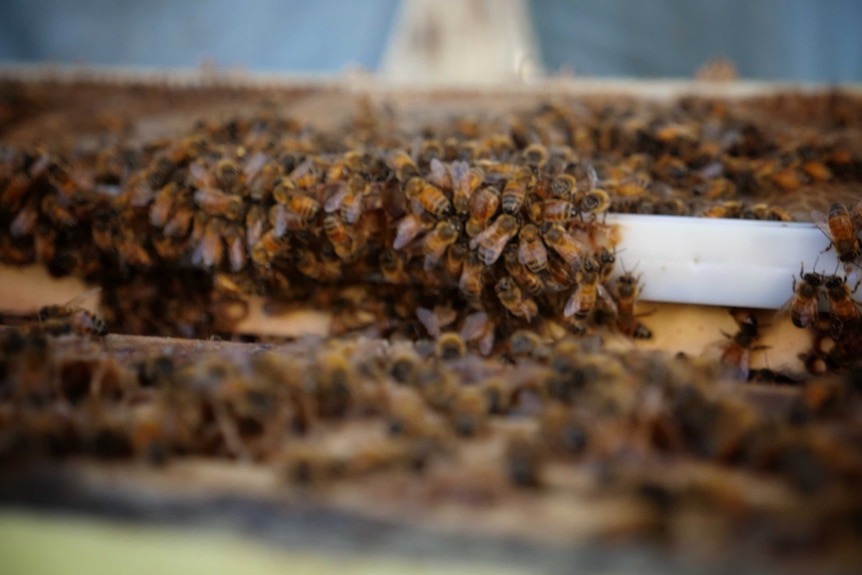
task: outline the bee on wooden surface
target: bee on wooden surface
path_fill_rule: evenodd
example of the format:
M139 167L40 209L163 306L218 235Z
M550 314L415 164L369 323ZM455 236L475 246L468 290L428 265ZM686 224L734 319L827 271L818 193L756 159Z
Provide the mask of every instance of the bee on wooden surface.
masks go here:
M827 215L817 211L812 211L811 216L813 222L826 236L830 242L828 250L834 247L841 262L847 264L853 263L862 254L862 247L857 236L858 231L854 225L850 210L843 204L836 202L831 205Z
M529 168L522 167L509 179L504 187L501 197L501 204L503 212L511 215L519 212L525 201L528 188L532 187L535 181L535 177Z
M105 321L97 315L79 306L81 302L99 292L102 288L95 288L74 298L65 304L43 306L38 313L38 317L41 329L49 333L61 334L66 333L74 333L82 335L89 335L104 336L108 333Z
M251 250L251 258L253 263L257 266L263 268L269 268L273 260L286 245L286 242L277 234L275 230L271 229L262 235L259 240L255 243Z
M627 336L637 339L648 339L652 337L652 331L638 320L634 309L641 291L640 279L628 271L618 278L615 285L614 294L616 298L617 326L620 332Z
M471 251L468 255L464 263L461 275L459 279L459 289L469 303L475 307L481 307L482 293L484 289L484 268L483 263L479 256L475 251Z
M478 235L487 228L488 223L492 217L496 214L500 203L500 196L498 191L489 185L478 189L470 198L469 207L469 218L466 224L465 230L468 236L472 238Z
M437 339L435 346L435 356L439 359L445 361L460 359L466 355L466 345L460 334L453 332L443 332Z
M819 316L818 303L820 293L824 279L822 275L815 272L804 273L804 267L800 265L799 283L793 276L793 289L794 293L779 311L779 314L789 313L793 324L800 329L813 325Z
M436 186L425 181L420 178L413 178L407 184L404 191L405 196L411 201L414 213L419 214L426 212L433 215L438 218L441 218L452 214L452 207L451 203L444 193Z
M474 194L480 187L484 180L484 173L479 167L470 167L465 161L456 161L451 164L451 171L453 183L453 203L456 213L461 214L467 214L471 208L471 200Z
M193 194L194 203L206 213L212 216L223 217L232 221L241 219L244 214L244 206L241 197L225 193L217 188L207 188L198 190Z
M769 347L753 345L761 336L757 319L754 315L748 312L731 311L739 327L738 331L732 335L722 331L722 333L727 339L718 345L719 357L720 362L725 368L729 369L732 375L741 381L747 381L750 373L750 358L751 352L767 349Z
M857 328L862 320L862 311L860 311L860 303L851 298L862 283L861 279L851 290L847 284L847 278L836 275L833 275L824 279L823 286L830 305L832 317L832 329L833 337L838 337L852 329Z
M520 227L517 219L509 214L501 214L491 225L479 234L470 240L470 246L471 250L477 250L480 260L487 266L493 265L499 258L508 242L518 233Z
M554 223L543 228L542 236L546 245L560 256L571 268L576 269L581 267L581 256L586 250L586 246L576 239L559 223Z
M459 237L459 229L452 221L446 220L437 223L434 229L426 235L423 244L423 252L425 256L423 267L427 271L432 270L439 262L447 248L453 244Z
M565 305L564 310L564 316L569 317L573 316L578 319L585 319L595 307L597 299L601 298L616 313L616 306L604 286L600 283L601 275L601 268L594 256L585 258L582 269L578 272L577 281L577 287Z
M499 300L508 311L517 317L522 318L529 322L538 315L538 307L534 299L524 297L516 282L510 277L504 277L499 280L495 286L495 292Z
M407 182L418 175L418 169L412 158L404 150L394 150L389 153L388 161L391 168L395 173L397 180L403 184Z
M355 241L348 231L346 227L337 214L331 213L325 216L323 222L323 228L326 235L332 244L338 257L342 259L349 259L355 252Z
M402 217L396 225L396 235L393 242L393 249L400 250L410 244L414 239L430 230L435 226L434 221L426 214L419 215L410 213Z

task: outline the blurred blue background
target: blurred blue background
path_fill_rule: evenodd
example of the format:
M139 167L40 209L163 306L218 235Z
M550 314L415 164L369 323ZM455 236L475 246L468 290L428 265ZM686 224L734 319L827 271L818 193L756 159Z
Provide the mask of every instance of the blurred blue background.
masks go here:
M0 60L7 62L51 62L193 68L205 61L229 68L238 66L253 70L336 73L353 64L372 70L380 63L400 0L185 0L3 0L0 24ZM733 61L742 77L810 81L858 81L862 79L862 2L851 0L572 0L531 0L530 9L545 69L551 72L566 67L580 75L654 77L691 76L698 67L713 57L725 57Z

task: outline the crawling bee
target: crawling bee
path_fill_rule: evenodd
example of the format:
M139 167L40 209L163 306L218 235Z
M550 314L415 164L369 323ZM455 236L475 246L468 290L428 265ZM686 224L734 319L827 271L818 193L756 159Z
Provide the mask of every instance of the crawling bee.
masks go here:
M108 332L105 321L97 315L77 305L87 298L99 292L102 288L94 288L74 298L65 304L61 305L50 305L40 308L38 315L41 330L54 334L76 333L82 335L106 336Z
M524 319L529 322L538 315L538 307L535 301L530 298L525 298L514 280L510 277L504 277L499 280L495 286L495 291L500 301L509 312L516 316Z
M408 183L405 188L404 194L413 204L414 213L420 214L426 212L438 218L441 218L452 214L452 207L451 203L444 193L437 187L419 178L413 178Z
M652 337L652 333L645 325L638 321L635 312L635 307L640 291L639 278L628 272L620 276L617 280L614 291L616 297L617 317L617 327L624 335L638 339L648 339Z
M453 202L456 212L460 214L466 214L470 209L471 199L476 191L482 184L484 180L484 173L479 167L471 167L465 162L464 161L451 163L451 171L453 183Z
M539 228L533 224L527 224L522 227L519 235L518 258L519 263L523 264L532 273L537 274L547 269L548 257L547 250L541 236Z
M439 262L445 251L458 239L459 233L458 227L449 220L439 222L432 231L425 236L423 245L423 249L425 256L424 265L424 269L428 271L432 270Z
M851 329L858 326L862 320L862 313L859 302L855 301L852 297L862 283L861 279L851 290L847 284L847 278L836 275L832 275L824 280L825 293L829 302L832 314L832 328L833 336L837 337Z
M509 214L501 214L487 229L470 240L470 249L476 249L478 246L478 254L482 262L488 266L493 265L499 258L508 242L518 233L520 227L517 219Z
M532 171L528 168L521 168L509 179L504 187L501 199L501 203L503 212L510 215L518 213L524 203L527 193L527 189L533 185L535 178Z
M804 268L801 264L799 277L801 281L797 282L794 276L793 281L793 295L779 311L779 314L789 313L793 324L800 329L813 325L819 316L818 309L818 300L824 279L822 275L814 272L804 273Z
M490 186L486 186L478 189L470 198L469 207L469 218L465 226L465 230L471 238L476 236L486 229L488 222L496 213L500 203L500 196L496 189Z
M814 223L826 236L831 241L827 251L833 247L836 249L839 261L846 264L854 263L862 252L862 247L857 236L858 228L854 225L850 210L843 203L832 203L827 216L818 211L812 211L811 216Z
M594 256L589 256L584 262L582 270L578 274L577 287L567 302L564 308L564 316L569 317L574 317L578 319L585 319L595 307L597 299L601 298L615 314L616 310L616 305L605 288L600 282L600 267Z
M207 188L197 190L193 196L195 204L199 207L206 213L210 215L223 217L229 220L237 220L243 217L244 206L241 197L226 193L216 188Z
M546 225L543 229L543 238L548 247L558 254L571 268L579 268L581 264L581 254L585 251L586 247L572 236L561 224L557 224Z

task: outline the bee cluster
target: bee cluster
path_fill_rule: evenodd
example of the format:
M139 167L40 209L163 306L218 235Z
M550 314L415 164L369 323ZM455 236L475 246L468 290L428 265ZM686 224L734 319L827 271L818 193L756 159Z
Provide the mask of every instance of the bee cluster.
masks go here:
M501 337L522 326L552 321L577 334L594 325L611 324L630 337L649 337L649 330L633 318L639 283L631 274L613 283L615 232L601 221L606 211L791 220L791 198L810 183L857 182L861 174L859 151L843 139L824 140L767 128L735 114L724 103L685 99L673 107L628 103L615 106L551 105L497 119L462 118L409 130L381 112L370 112L333 131L318 130L269 111L221 122L201 122L183 137L132 144L123 140L89 149L52 149L47 146L4 147L0 164L0 260L10 264L43 263L54 276L74 274L103 286L107 320L117 330L134 333L188 336L227 332L244 314L243 298L254 293L283 301L305 301L314 297L340 299L340 287L377 285L397 303L380 312L400 325L415 320L417 310L445 303L461 312L450 326L464 325L470 313L487 313Z

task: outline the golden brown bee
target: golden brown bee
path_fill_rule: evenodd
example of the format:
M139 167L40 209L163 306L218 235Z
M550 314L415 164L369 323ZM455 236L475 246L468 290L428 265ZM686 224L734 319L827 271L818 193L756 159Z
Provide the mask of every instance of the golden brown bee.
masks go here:
M546 245L557 253L571 268L575 269L580 268L581 262L581 254L585 252L586 246L577 240L559 223L555 223L545 227L542 235Z
M478 247L478 254L479 258L485 265L489 266L494 264L500 256L508 242L519 232L519 224L516 218L508 214L501 214L492 224L478 235L470 240L470 247L472 251Z
M429 271L437 265L447 248L455 242L459 236L459 229L452 221L446 220L437 223L434 229L426 235L423 244L423 253L425 254L424 265L425 271Z
M262 235L258 241L254 245L251 250L251 257L252 261L256 266L264 268L269 268L273 260L285 245L285 243L275 231L271 229Z
M297 270L304 275L314 280L328 282L340 279L342 274L341 260L335 258L322 256L319 258L313 253L306 249L299 249L294 252L293 257Z
M564 173L554 177L549 186L548 189L552 198L569 201L575 193L576 187L576 180L574 176Z
M615 251L608 250L606 247L603 247L598 254L598 259L600 267L600 283L607 284L614 270L616 259Z
M76 297L64 305L51 305L40 308L38 315L41 329L54 334L74 333L82 335L92 335L103 336L107 335L107 328L104 320L95 314L77 305L83 300L99 292L102 288L96 288Z
M696 186L692 189L692 193L696 196L709 200L727 200L736 196L737 192L736 185L730 180L723 177L719 177L710 180L704 184Z
M130 228L120 228L114 238L114 246L121 262L125 265L148 267L153 265L152 257Z
M833 175L830 169L820 161L810 160L802 163L801 168L805 175L815 182L826 182L832 179Z
M659 178L665 181L672 182L684 179L688 174L688 167L683 160L677 157L666 154L659 158L654 167L654 171Z
M302 223L307 225L313 222L320 210L320 204L312 198L297 191L288 193L284 197L284 201L278 203L284 205L287 211L297 217Z
M348 232L346 227L337 214L329 213L324 217L323 226L326 235L332 244L338 257L342 259L348 259L355 253L355 242L352 236Z
M850 210L843 204L836 202L831 205L827 216L818 211L812 211L811 216L814 223L827 237L830 241L830 245L827 251L834 246L838 255L839 261L848 264L854 262L862 252L862 247L857 236L858 231L854 225Z
M569 221L580 216L581 212L575 204L565 200L547 200L540 203L536 203L531 206L531 219L537 223L541 223L547 221Z
M846 277L832 275L824 280L825 293L829 302L832 315L832 324L833 336L838 336L849 329L856 328L862 320L862 314L859 303L851 297L862 283L861 279L851 290L847 284Z
M548 256L546 247L542 239L539 228L533 224L527 224L521 227L519 234L518 261L525 266L532 273L537 274L547 269Z
M446 271L450 278L460 278L463 268L464 263L469 253L468 245L460 243L456 243L449 246L446 252L446 257L444 263Z
M468 255L463 267L462 273L459 279L459 289L469 303L475 307L481 307L481 300L484 287L484 269L483 262L475 251L471 251Z
M396 236L393 243L393 248L399 250L407 246L420 235L431 229L434 225L434 221L426 214L419 215L410 213L401 218L396 225Z
M624 335L638 339L648 339L652 337L652 332L636 318L635 307L641 288L639 278L627 271L617 279L614 291L616 297L617 319L617 327Z
M206 268L212 268L220 266L224 255L224 245L222 236L225 226L223 221L219 218L210 218L207 223L202 238L192 254L192 263L196 265L201 265Z
M524 287L531 295L538 295L544 292L545 287L542 278L519 262L518 255L518 248L511 245L506 248L504 256L504 264L507 271L519 285Z
M535 177L530 169L522 166L507 182L503 190L501 197L501 203L503 212L507 214L515 214L519 212L525 201L528 188L532 186L535 181Z
M49 218L54 225L66 227L73 227L77 222L76 218L65 208L60 205L57 195L48 194L43 197L41 204L41 212Z
M754 343L760 338L760 333L757 319L752 313L732 310L732 314L739 327L737 333L732 335L722 331L722 334L728 339L719 345L720 361L723 366L730 370L732 375L741 381L747 381L750 373L750 356L752 351L766 350L768 346L755 346Z
M524 297L520 289L512 277L504 277L499 280L495 286L495 291L500 301L508 311L517 317L520 317L529 322L538 315L538 307L536 303L533 299Z
M453 190L454 185L453 181L454 179L449 167L438 159L434 158L430 163L429 172L427 176L427 180L434 185L445 190Z
M405 256L400 252L393 249L387 249L382 252L379 259L382 274L385 282L397 285L404 285L410 283L410 276L405 268Z
M257 204L253 204L246 213L245 223L246 239L246 244L248 251L252 251L263 235L267 221L267 216L263 208Z
M469 209L469 218L466 224L465 230L468 236L472 238L480 234L487 226L488 222L496 213L500 203L500 196L498 191L494 187L487 186L479 189L473 195L470 200Z
M617 196L628 198L635 198L645 196L650 186L650 179L646 176L633 176L624 178L617 180L606 181L606 185L611 192Z
M524 149L522 154L524 163L535 171L541 168L548 161L548 151L544 146L537 144L533 144Z
M582 213L596 215L606 212L610 206L610 197L603 189L595 188L585 193L578 198L577 205L578 210Z
M325 204L324 209L327 213L338 212L342 219L346 224L353 225L358 221L363 212L365 197L370 191L370 187L367 181L363 176L357 175L353 175Z
M220 190L215 188L198 189L193 195L194 203L206 213L212 216L224 217L229 220L235 221L241 219L244 215L244 205L241 197L231 194L227 194Z
M487 409L485 397L481 389L477 386L463 387L456 394L450 417L456 434L462 437L472 437L485 431L487 427Z
M224 242L227 248L228 261L232 272L239 272L245 268L247 259L247 253L241 229L238 225L232 224L225 227L224 232Z
M466 214L471 211L472 199L475 193L480 187L484 180L484 172L478 167L470 167L465 161L456 161L451 164L451 171L453 183L453 203L456 213L461 214Z
M437 187L419 178L412 178L405 187L404 195L412 202L414 213L420 214L426 212L440 218L452 214L452 206L449 200L443 192Z
M169 220L172 215L180 193L179 186L174 182L170 182L157 193L150 207L149 214L150 223L157 227L163 227Z
M506 474L509 480L517 486L527 488L535 488L542 485L541 471L543 463L543 459L540 446L535 442L523 435L517 435L509 440L506 446L505 455Z
M796 278L793 276L793 287L794 293L779 311L779 314L789 313L793 324L800 329L813 325L819 316L818 301L823 281L823 275L814 272L804 273L804 268L801 264L799 277L801 281L797 283Z
M222 159L216 164L215 173L215 177L222 188L229 191L234 191L236 183L238 185L241 174L241 171L238 165L230 159Z
M409 154L402 150L394 150L389 154L388 162L391 168L394 172L399 182L406 183L418 175L418 169Z
M446 361L450 360L459 359L466 355L466 345L460 334L453 332L447 332L440 334L435 346L435 356L439 359Z
M597 298L601 298L616 313L616 306L604 286L600 283L601 273L600 265L593 255L585 259L582 267L577 276L577 288L564 306L564 316L569 317L574 317L578 319L585 319L596 306Z
M741 215L743 207L741 203L734 201L726 201L719 204L713 205L702 212L702 217L711 218L737 218Z

